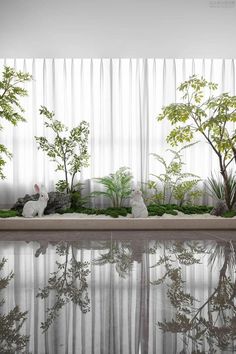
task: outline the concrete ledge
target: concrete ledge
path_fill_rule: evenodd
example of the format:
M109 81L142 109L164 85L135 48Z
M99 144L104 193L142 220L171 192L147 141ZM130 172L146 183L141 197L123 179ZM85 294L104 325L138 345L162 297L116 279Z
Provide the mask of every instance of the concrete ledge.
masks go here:
M82 218L84 219L72 218L68 219L64 218L52 218L48 219L40 218L29 219L19 218L10 218L8 219L0 219L0 232L13 230L20 231L25 231L36 230L41 231L60 230L69 231L76 230L74 231L92 230L96 231L103 230L107 230L111 231L116 230L189 230L235 230L235 236L236 234L236 219L210 218L207 219L199 218L190 219L192 218L182 218L146 219L106 219Z

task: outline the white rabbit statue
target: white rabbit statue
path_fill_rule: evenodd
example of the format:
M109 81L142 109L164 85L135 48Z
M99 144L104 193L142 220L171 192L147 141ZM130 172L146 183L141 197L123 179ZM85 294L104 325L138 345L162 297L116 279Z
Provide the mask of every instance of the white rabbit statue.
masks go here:
M147 218L148 216L148 211L146 206L143 200L142 193L138 188L137 190L133 190L130 203L132 208L132 217L135 218Z
M35 184L34 187L36 193L39 193L39 199L36 201L27 201L23 208L22 215L23 216L27 218L32 218L38 215L38 217L42 217L44 213L44 211L47 205L49 199L48 194L44 186L42 184L41 186L41 190L37 184Z

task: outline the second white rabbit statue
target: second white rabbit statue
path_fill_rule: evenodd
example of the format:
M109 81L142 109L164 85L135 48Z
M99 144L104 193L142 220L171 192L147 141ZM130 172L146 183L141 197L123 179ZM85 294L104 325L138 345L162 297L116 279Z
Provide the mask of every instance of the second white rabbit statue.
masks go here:
M42 184L41 186L41 190L37 184L35 184L34 187L36 193L39 193L39 199L36 201L27 201L23 208L22 215L23 216L27 218L32 218L38 215L38 217L42 217L44 213L44 211L47 205L49 199L48 194L44 186Z
M132 208L132 217L137 218L147 218L148 216L148 211L146 206L143 200L142 193L140 190L133 190L130 203Z

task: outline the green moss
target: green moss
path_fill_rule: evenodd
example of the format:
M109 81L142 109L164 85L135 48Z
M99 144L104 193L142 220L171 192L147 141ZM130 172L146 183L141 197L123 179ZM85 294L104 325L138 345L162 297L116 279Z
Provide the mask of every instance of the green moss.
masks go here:
M185 214L201 214L210 213L213 207L209 206L196 206L186 205L181 207L174 204L160 205L158 204L148 205L148 210L149 216L161 216L164 214L177 215L179 210ZM80 207L82 208L71 208L60 212L61 214L66 213L74 213L72 212L82 213L90 215L106 215L110 216L114 218L118 218L120 216L126 216L131 213L131 208L126 207L118 208L108 208L104 209L88 208Z
M174 204L162 205L157 204L153 204L148 206L148 210L149 216L161 216L164 214L177 215L179 210L185 214L199 214L210 213L213 207L209 206L178 206ZM120 215L124 217L131 213L131 208L127 207L115 208L107 208L103 209L91 208L80 207L78 208L71 208L64 210L58 211L59 214L72 213L76 212L77 213L81 213L91 215L103 215L110 216L117 219ZM5 218L19 216L21 215L17 211L9 210L0 210L0 218ZM226 212L222 217L231 217L236 216L235 210L230 212Z
M230 211L228 211L223 214L222 217L229 218L235 217L236 215L236 211L232 210Z
M174 205L174 209L183 212L185 214L201 214L210 213L213 208L212 206L204 206L206 205L200 206L192 205L188 205L180 206L182 207L176 205L175 207Z
M20 216L18 212L13 210L0 210L0 218L7 218L11 217Z
M171 204L163 205L154 204L149 206L148 207L149 216L153 216L156 215L161 216L166 213L166 214L177 215L177 211L183 212L185 214L199 214L210 213L213 207L209 206L195 206L189 205L181 206L181 207L174 204Z
M80 207L82 208L71 208L66 210L62 210L57 213L63 214L66 213L71 213L75 212L78 213L82 213L90 215L105 215L110 216L114 218L116 218L120 216L127 216L129 212L130 214L131 212L131 208L124 208L126 207L118 208L108 208L104 209L88 208Z
M198 214L209 213L212 209L212 207L204 206L184 206L180 207L176 205L172 204L164 205L153 204L148 207L149 216L161 216L164 214L176 215L179 213L176 211L180 211L186 214ZM108 215L116 218L120 216L127 216L127 214L131 214L131 208L126 208L108 208L104 209L86 208L68 209L66 212L77 212L86 214L91 215L93 214L98 215ZM66 211L61 212L64 213Z
M165 206L159 205L153 204L155 205L152 205L148 206L148 212L149 216L162 216L166 211L166 210ZM168 211L170 210L169 208Z

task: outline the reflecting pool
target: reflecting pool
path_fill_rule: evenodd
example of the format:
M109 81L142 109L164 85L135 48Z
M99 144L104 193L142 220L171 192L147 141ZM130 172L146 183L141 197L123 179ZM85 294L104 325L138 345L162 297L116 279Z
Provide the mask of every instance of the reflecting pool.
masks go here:
M127 240L114 237L103 239L84 239L65 241L0 241L0 353L65 354L195 354L236 353L236 296L235 261L236 241L220 239L214 240L159 240L133 237Z

